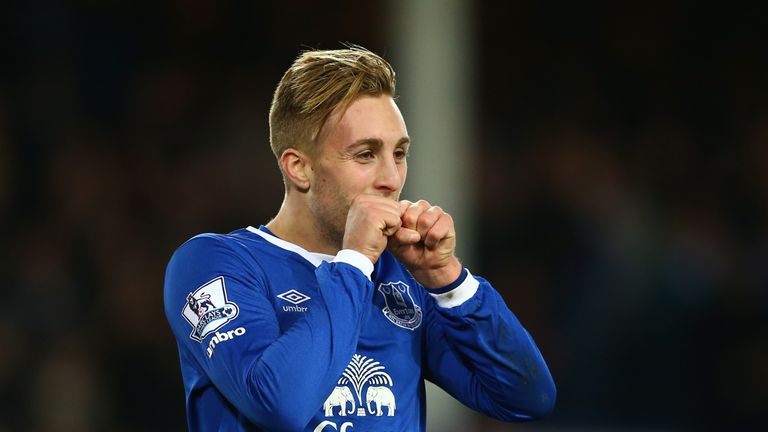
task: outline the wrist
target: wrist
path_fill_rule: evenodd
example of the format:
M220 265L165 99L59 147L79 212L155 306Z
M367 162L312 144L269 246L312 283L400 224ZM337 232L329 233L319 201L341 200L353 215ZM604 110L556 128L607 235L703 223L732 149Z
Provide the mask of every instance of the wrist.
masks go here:
M446 265L437 268L416 270L412 271L411 272L416 281L427 289L438 289L449 285L453 283L462 275L463 267L459 261L454 255Z
M369 248L357 245L350 245L345 243L342 247L342 250L351 250L356 252L364 256L374 264L376 263L381 252L374 249Z
M332 262L340 262L348 264L358 269L371 281L371 275L374 269L374 266L369 257L355 250L349 249L343 249L337 253Z

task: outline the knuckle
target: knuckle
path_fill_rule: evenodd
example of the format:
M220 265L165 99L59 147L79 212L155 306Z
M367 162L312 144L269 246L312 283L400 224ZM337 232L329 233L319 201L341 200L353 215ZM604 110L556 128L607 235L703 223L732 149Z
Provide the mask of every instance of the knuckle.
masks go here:
M422 212L420 208L418 207L411 207L404 213L410 217L418 217Z
M426 219L420 219L417 225L417 230L424 231L430 229L434 222Z
M427 211L422 214L420 221L421 219L424 223L428 223L432 224L439 219L439 214L433 211Z

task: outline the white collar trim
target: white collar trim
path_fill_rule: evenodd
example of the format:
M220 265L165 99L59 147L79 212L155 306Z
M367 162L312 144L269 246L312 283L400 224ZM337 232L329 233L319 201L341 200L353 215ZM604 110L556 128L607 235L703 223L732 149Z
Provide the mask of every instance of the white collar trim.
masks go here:
M318 267L324 262L330 261L334 259L334 256L320 253L310 252L297 245L281 239L252 226L247 226L247 230L258 235L267 241L282 249L290 251L298 254L316 267Z

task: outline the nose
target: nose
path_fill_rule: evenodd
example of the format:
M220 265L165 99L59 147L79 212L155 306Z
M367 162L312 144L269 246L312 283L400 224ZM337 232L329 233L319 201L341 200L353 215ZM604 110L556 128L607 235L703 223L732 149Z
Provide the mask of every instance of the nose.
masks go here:
M398 192L402 186L404 174L405 174L405 162L398 163L392 155L381 159L378 169L376 180L374 186L376 190L385 194L385 196L389 196Z

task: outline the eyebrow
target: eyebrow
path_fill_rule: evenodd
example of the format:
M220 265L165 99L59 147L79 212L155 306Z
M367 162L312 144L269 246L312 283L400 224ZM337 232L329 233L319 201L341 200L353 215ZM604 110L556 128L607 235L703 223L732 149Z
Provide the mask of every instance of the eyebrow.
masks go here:
M380 149L384 145L383 141L379 138L370 137L368 138L363 138L356 141L346 148L349 150L354 150L361 147L371 147L376 149ZM406 145L410 145L410 137L403 137L397 142L396 147L398 147Z

